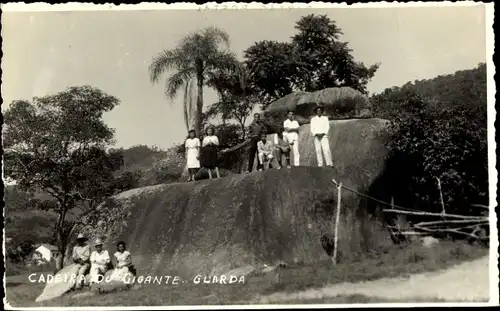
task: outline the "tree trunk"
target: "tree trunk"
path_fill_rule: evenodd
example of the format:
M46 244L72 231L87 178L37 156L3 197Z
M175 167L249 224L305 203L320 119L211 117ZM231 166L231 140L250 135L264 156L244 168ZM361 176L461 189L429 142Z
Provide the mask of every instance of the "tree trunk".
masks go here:
M183 106L184 104L184 117L186 129L188 131L194 128L193 119L194 118L196 118L196 112L194 108L196 107L194 103L193 97L194 93L194 79L190 79L187 83L186 81L184 99Z
M245 120L241 120L240 122L240 126L242 131L242 140L244 141L246 139L245 126Z
M203 102L203 77L200 73L197 77L197 85L198 89L197 96L197 101L196 122L196 130L198 137L201 137L202 131L202 122Z
M62 228L59 228L58 231L58 245L59 243L58 247L60 254L60 260L59 257L56 261L56 271L58 271L62 269L64 265L64 261L66 257L67 246L65 242L66 242L63 236Z

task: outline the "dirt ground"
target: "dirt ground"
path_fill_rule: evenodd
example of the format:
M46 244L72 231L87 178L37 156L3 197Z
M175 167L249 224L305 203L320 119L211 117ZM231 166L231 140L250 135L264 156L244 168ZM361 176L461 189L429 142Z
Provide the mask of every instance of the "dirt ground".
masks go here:
M444 300L450 302L484 302L489 301L489 257L486 256L476 260L456 265L448 269L434 272L411 275L407 277L381 279L374 281L355 283L343 283L325 287L320 289L314 289L291 293L277 293L266 296L257 297L254 302L268 304L300 300L315 300L338 296L359 295L382 298L389 300L400 301L404 300L410 302L427 298Z

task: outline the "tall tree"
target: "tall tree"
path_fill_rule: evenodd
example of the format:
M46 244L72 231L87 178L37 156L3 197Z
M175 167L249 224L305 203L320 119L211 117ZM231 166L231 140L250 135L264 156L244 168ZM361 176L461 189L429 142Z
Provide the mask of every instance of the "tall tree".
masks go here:
M218 70L211 74L208 84L217 90L219 97L219 101L213 103L205 113L205 117L212 117L218 115L222 116L223 124L228 120L232 120L236 121L240 128L241 138L243 141L245 137L245 124L257 101L256 94L251 87L249 72L243 63L240 63L235 70Z
M301 18L296 24L295 28L299 32L292 37L292 42L298 50L300 69L301 73L298 84L301 90L306 91L314 91L330 87L335 87L348 86L366 94L366 85L374 75L380 65L377 64L367 67L361 62L355 61L347 42L340 41L340 37L343 33L336 23L330 19L325 15L309 15Z
M341 29L336 26L335 22L324 15L309 15L301 18L296 24L297 34L293 36L291 42L282 43L273 41L264 41L256 43L245 51L246 63L250 71L253 84L260 93L264 108L271 102L295 91L314 91L331 87L348 86L366 94L366 86L378 69L378 64L367 67L363 63L355 61L347 42L340 41Z
M82 87L71 87L57 94L33 99L33 101L14 101L5 113L4 143L5 153L5 175L15 180L20 190L43 191L54 200L38 203L39 208L53 211L59 216L53 228L57 244L64 257L69 240L76 229L83 225L80 220L89 215L98 212L98 206L102 200L117 191L125 190L131 186L128 182L130 175L118 180L114 174L123 164L121 153L109 153L105 148L113 142L114 131L102 121L102 114L111 110L120 103L118 99L90 86Z
M168 98L173 99L181 88L194 78L197 84L197 97L195 119L195 130L199 136L201 133L203 105L203 88L206 84L208 77L213 70L220 69L233 69L237 62L235 54L220 49L220 44L224 44L229 48L229 35L224 31L215 27L210 27L197 32L190 34L181 40L179 44L176 48L169 50L165 50L154 58L149 68L150 75L150 79L153 83L157 83L166 71L176 71L167 79L165 93Z
M300 75L297 52L292 43L284 43L273 41L261 41L255 43L244 51L245 60L245 64L249 71L251 86L258 94L262 101L264 107L271 102L289 94L298 89L297 79Z

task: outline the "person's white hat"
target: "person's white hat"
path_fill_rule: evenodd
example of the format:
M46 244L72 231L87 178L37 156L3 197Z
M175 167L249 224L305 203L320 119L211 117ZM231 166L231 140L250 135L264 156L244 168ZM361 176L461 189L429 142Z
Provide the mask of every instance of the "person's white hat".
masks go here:
M85 236L81 233L77 236L77 240L81 239L85 239Z
M98 245L103 245L103 241L99 238L97 238L95 242L96 247Z

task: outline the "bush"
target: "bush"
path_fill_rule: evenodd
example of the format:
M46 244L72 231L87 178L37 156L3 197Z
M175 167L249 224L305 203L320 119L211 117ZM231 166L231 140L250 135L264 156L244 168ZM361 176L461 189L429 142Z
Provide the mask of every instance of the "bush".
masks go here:
M394 185L398 198L395 204L433 211L441 211L439 192L436 177L440 180L447 212L476 214L480 212L470 207L471 203L488 205L487 121L487 97L486 64L481 64L475 69L459 71L455 73L413 83L409 82L401 87L388 88L383 92L372 97L375 116L391 120L392 141L388 146L391 152L387 163L388 171L396 176L391 179L399 181Z
M406 93L406 101L401 105L407 112L391 120L392 140L389 145L391 152L389 160L395 168L405 167L394 171L401 186L405 186L404 192L417 200L416 204L421 208L432 211L441 211L440 196L436 176L440 180L446 211L450 213L478 213L469 207L475 203L488 204L488 175L486 133L485 117L470 107L449 107L444 109L433 106L414 93Z

